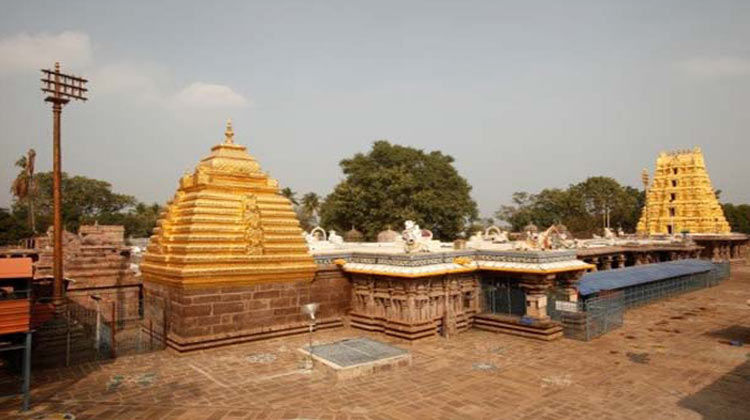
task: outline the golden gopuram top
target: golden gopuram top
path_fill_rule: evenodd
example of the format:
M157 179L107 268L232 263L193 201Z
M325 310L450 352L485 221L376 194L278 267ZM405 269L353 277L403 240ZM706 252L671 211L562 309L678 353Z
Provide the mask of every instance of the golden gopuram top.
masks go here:
M731 229L724 215L711 184L701 149L697 147L691 150L683 150L667 153L662 153L658 156L652 182L646 194L646 204L637 227L638 233L657 234L669 234L686 232L693 233L729 233Z
M256 160L248 154L245 147L234 143L234 134L230 121L227 125L224 141L212 148L209 156L201 160L192 174L186 173L180 180L177 192L161 214L140 267L145 281L169 284L180 287L218 285L247 285L262 282L293 281L312 281L316 266L309 252L297 218L288 199L279 194L278 182L262 172Z

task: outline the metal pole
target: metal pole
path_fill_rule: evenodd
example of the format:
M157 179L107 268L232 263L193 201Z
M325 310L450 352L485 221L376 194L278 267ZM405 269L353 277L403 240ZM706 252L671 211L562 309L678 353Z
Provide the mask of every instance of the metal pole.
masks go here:
M32 335L32 331L27 331L26 334L25 341L23 365L23 382L22 386L23 400L22 410L26 412L29 408L30 402L30 386L31 364L31 357Z
M62 243L63 233L61 207L62 207L61 184L61 121L62 103L54 102L53 107L53 203L54 213L53 220L54 238L53 269L54 282L53 285L53 303L56 314L60 315L63 311L62 307L63 303L63 254ZM55 80L59 82L59 74L56 74ZM59 83L54 90L59 91Z

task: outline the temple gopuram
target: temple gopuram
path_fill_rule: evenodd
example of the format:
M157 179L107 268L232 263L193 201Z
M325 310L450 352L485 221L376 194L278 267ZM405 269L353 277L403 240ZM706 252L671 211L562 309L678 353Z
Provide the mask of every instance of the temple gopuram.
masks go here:
M660 154L657 159L652 183L647 192L646 204L637 227L638 232L652 235L657 234L692 233L699 234L708 233L721 234L730 232L730 227L724 215L711 184L701 149L697 147L692 150L683 150Z

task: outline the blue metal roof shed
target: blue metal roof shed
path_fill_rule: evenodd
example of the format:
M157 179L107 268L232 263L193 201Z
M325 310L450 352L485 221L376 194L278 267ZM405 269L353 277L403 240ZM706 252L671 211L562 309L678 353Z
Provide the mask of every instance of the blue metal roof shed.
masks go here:
M695 259L690 259L643 265L611 270L586 273L578 284L578 292L584 297L605 290L614 290L647 283L694 274L709 272L715 268L712 262Z

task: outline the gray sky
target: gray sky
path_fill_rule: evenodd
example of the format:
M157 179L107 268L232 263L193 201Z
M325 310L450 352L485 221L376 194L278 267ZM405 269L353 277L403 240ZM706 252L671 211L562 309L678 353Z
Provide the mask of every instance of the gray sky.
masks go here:
M460 173L470 181L482 215L489 216L516 191L566 186L590 175L606 175L638 187L642 167L652 169L658 151L703 146L714 187L723 190L723 200L750 203L749 161L750 145L750 1L526 1L520 2L412 1L124 2L67 1L1 2L0 33L0 207L10 204L9 186L16 172L13 162L30 147L37 149L38 171L51 168L51 112L38 89L39 69L61 59L64 70L90 78L90 101L68 105L63 112L63 170L110 181L117 192L132 194L142 201L163 203L172 195L182 172L193 167L222 137L226 117L233 118L237 142L245 145L271 175L300 193L311 191L326 195L342 177L338 161L369 148L376 139L452 154Z

